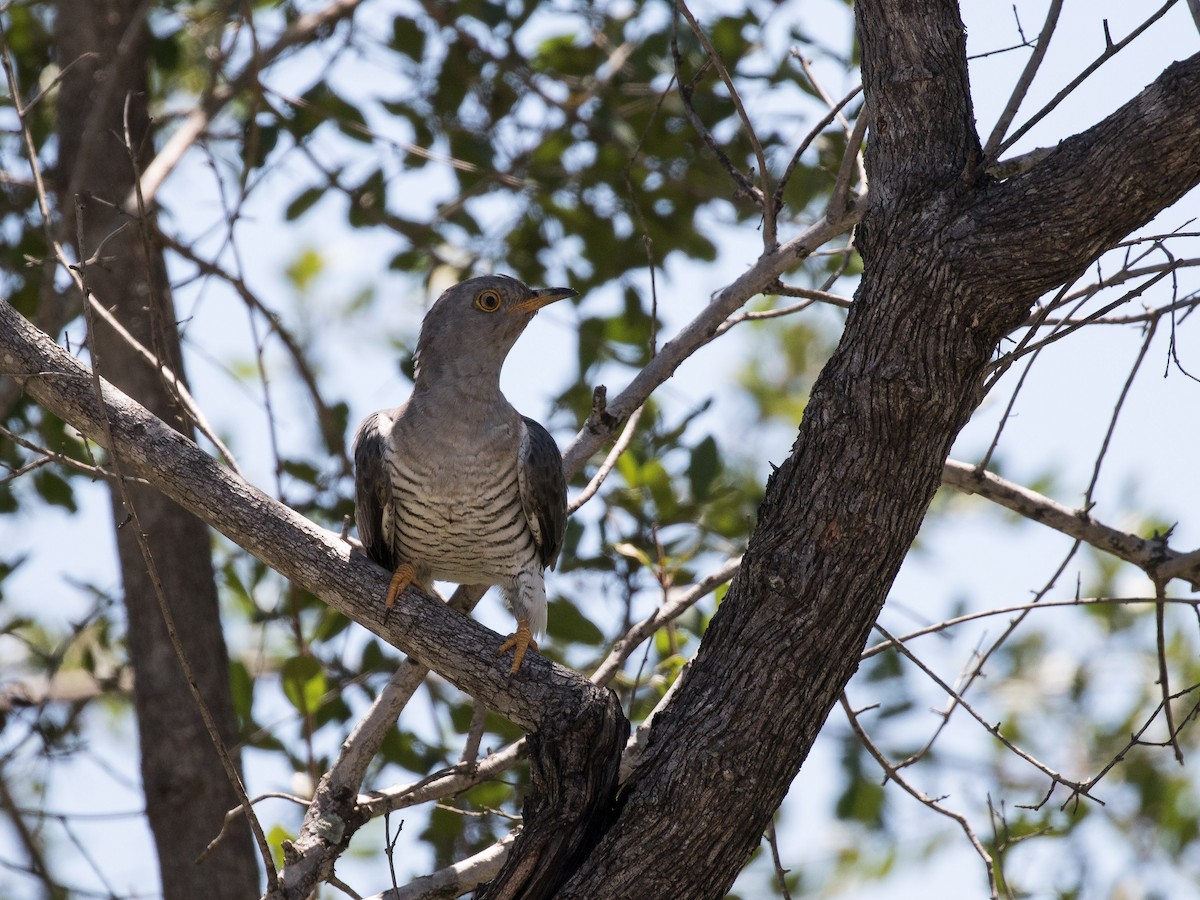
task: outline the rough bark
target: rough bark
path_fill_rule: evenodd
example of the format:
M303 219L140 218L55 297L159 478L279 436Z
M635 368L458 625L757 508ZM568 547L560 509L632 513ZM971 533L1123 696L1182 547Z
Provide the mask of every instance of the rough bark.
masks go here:
M1154 84L1099 125L1067 141L1021 176L997 183L978 170L979 144L973 127L958 6L949 0L861 0L857 6L866 94L874 120L868 156L872 192L858 240L866 268L840 347L816 384L791 455L773 476L745 562L672 703L656 717L641 763L617 801L611 826L590 850L591 834L578 842L576 871L556 897L720 897L732 882L798 770L846 680L936 488L948 447L979 399L982 372L999 339L1024 318L1035 297L1083 269L1101 250L1147 221L1200 181L1200 56L1170 67ZM594 695L573 676L536 657L509 683L488 630L409 590L386 623L381 616L386 575L306 521L240 482L177 435L163 430L114 393L108 403L119 453L129 466L264 560L512 720L530 729L592 709L587 721L618 720L608 695ZM32 353L28 328L0 303L0 370L16 373L34 398L96 438L101 418L79 367L43 340ZM509 869L536 868L538 860L515 846ZM605 824L604 797L577 808L595 810ZM560 732L564 741L587 730L569 725ZM531 823L550 803L541 800L531 808Z
M64 75L59 94L59 201L67 243L82 234L81 256L102 255L88 270L89 287L145 348L151 348L181 379L183 368L173 306L160 248L149 246L138 226L117 212L134 182L134 165L123 143L126 126L142 163L152 150L146 111L148 46L144 7L140 0L59 0L56 19L56 45ZM225 812L239 804L200 717L170 643L155 591L120 492L113 486L112 503L127 618L127 642L134 675L134 700L140 738L141 770L147 815L156 845L165 898L244 898L258 893L257 855L246 826L237 827L199 866L195 862L221 828ZM237 731L228 678L228 658L220 623L208 530L201 521L153 489L130 484L129 494L153 556L187 655L224 742L236 758ZM102 372L176 429L191 436L192 429L169 384L112 330L102 325L89 335L90 349ZM76 199L82 203L82 227L76 230Z
M838 348L815 385L791 455L772 476L744 562L673 702L655 720L641 764L618 800L618 818L558 898L722 897L759 841L847 680L937 485L950 445L979 400L983 371L1000 337L1021 322L1037 296L1083 269L1100 251L1146 222L1200 180L1200 57L1171 67L1141 95L1100 125L1068 141L1022 177L997 185L978 170L980 148L973 124L961 20L953 0L861 0L856 6L871 130L867 159L871 196L858 237L865 272Z

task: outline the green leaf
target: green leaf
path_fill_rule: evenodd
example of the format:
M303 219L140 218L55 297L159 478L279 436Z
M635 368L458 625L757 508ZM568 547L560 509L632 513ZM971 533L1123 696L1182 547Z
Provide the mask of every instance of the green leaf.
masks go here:
M710 434L692 449L688 471L688 475L693 501L702 502L708 498L713 483L719 474L721 467L719 452L714 438Z
M319 275L324 271L325 265L322 255L314 248L309 247L301 250L287 267L285 271L285 275L299 293L308 289Z
M303 191L286 207L285 218L289 221L294 221L300 217L325 196L325 188L312 187Z
M277 868L282 869L286 863L282 845L284 841L294 840L296 836L281 825L276 824L267 834L266 838Z
M315 711L326 691L326 680L322 666L314 657L306 655L291 657L284 662L281 668L281 682L286 697L293 706L303 714L310 715Z
M547 632L552 638L565 642L572 642L595 646L601 645L604 641L604 633L572 604L562 599L556 599L549 602Z
M69 483L56 473L45 467L41 467L34 475L34 485L40 496L49 503L62 507L72 512L76 512L77 508L74 498L74 493Z
M230 664L230 674L231 696L235 714L238 718L240 734L246 734L254 724L252 714L254 681L245 665L239 660L233 660Z
M393 33L390 45L393 49L415 61L419 62L423 58L426 36L423 30L415 19L402 16L397 16L393 21Z

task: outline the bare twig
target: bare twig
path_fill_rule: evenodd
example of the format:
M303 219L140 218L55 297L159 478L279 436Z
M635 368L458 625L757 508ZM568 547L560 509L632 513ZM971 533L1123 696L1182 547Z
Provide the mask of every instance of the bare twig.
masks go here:
M864 104L855 122L853 130L849 136L846 149L827 207L827 217L832 221L840 221L846 217L853 205L848 199L853 174L857 169L862 176L860 156L862 143L865 137L870 117L870 106ZM866 185L863 181L861 195L866 189Z
M270 848L233 760L224 744L218 727L199 688L197 680L182 645L157 567L122 472L122 467L113 437L111 421L105 415L102 422L111 465L117 476L116 480L123 505L131 520L131 524L174 652L197 708L230 784L238 795L259 848L270 889L274 888L278 879ZM85 300L91 296L88 284L84 232L84 199L76 195L76 216L77 238L81 261L74 269L78 286ZM96 342L90 344L93 358L91 372L95 393L103 409L104 389L100 373L100 364ZM84 310L89 334L94 334L96 325L94 304L85 301Z
M362 0L335 0L322 10L301 15L291 22L274 44L249 61L245 67L226 82L216 85L196 106L171 136L144 171L138 185L144 205L152 203L161 185L182 159L187 150L201 137L219 111L244 89L255 82L261 70L291 48L309 41L353 13ZM123 206L131 212L137 208L137 197L132 191Z
M1070 599L1052 601L1044 600L998 607L958 616L931 624L900 636L895 639L907 643L917 638L946 631L965 623L1013 613L1023 613L1035 610L1072 607L1163 604L1184 606L1200 612L1200 598L1112 597L1075 597ZM882 641L869 647L862 652L860 659L864 661L892 648L892 641Z
M966 817L949 809L912 786L887 759L883 753L869 736L849 702L846 695L843 691L839 698L839 702L846 715L852 729L864 747L884 772L886 780L893 781L907 793L923 805L937 813L951 819L957 823L985 865L988 877L991 898L997 898L997 880L994 861L974 832Z
M1103 806L1103 802L1089 794L1085 785L1067 778L1054 770L1004 736L998 724L993 724L987 720L957 691L948 684L917 656L909 650L901 640L892 636L886 629L876 623L875 628L906 658L919 669L973 718L992 736L1011 752L1035 768L1056 783L1061 784L1082 796L1086 796Z
M989 165L998 153L1005 133L1011 125L1046 54L1061 11L1063 0L1051 0L1041 32L1034 46L1033 51L1016 84L1005 108L998 119L988 139L983 151L983 161L985 166Z
M719 327L720 334L743 322L767 320L792 315L820 303L847 309L853 304L851 299L822 290L779 284L771 287L770 292L782 296L796 296L806 298L803 302L773 309L752 311L744 310L732 315Z
M231 451L220 438L185 384L169 366L137 340L107 308L92 293L86 293L84 302L139 356L159 372L198 429L212 442L231 469L241 477L245 477Z
M35 832L30 829L24 814L18 807L9 789L7 774L0 768L0 809L5 812L12 828L29 861L29 870L42 884L48 896L65 895L63 888L53 877L46 861L43 842Z
M519 831L515 830L491 846L468 858L455 863L429 875L415 879L403 886L372 896L367 900L440 900L444 898L461 896L482 883L491 880L500 870L508 855Z
M753 125L745 109L738 91L728 71L716 50L684 0L675 0L676 7L687 21L691 29L704 48L707 55L720 76L734 105L755 155L758 167L760 185L758 197L762 205L763 217L763 239L765 248L772 251L777 245L776 215L773 206L767 199L771 196L769 172L764 152Z
M1137 374L1146 357L1156 331L1158 319L1154 319L1145 330L1145 336L1138 354L1123 385L1115 404L1100 448L1095 460L1092 475L1084 494L1083 508L1090 510L1093 504L1093 495L1098 482L1101 468L1111 443L1121 413Z
M1177 0L1168 0L1164 5L1154 12L1126 37L1120 41L1115 43L1108 37L1107 26L1105 30L1106 41L1104 50L1077 76L1065 86L1044 106L1028 120L1007 139L1003 141L996 152L997 156L1014 144L1055 108L1102 65L1122 50L1174 6Z
M1133 564L1154 577L1182 578L1191 582L1196 589L1200 589L1200 552L1184 555L1165 546L1158 539L1146 539L1114 529L1029 489L964 462L948 459L943 470L943 483L967 493L978 494L1028 518ZM1185 559L1190 563L1186 569L1180 565Z
M376 817L385 813L458 794L474 786L494 779L514 766L528 755L527 741L523 738L471 764L460 764L438 771L415 783L362 794L358 796L356 811L370 817Z
M685 115L709 149L733 179L738 191L753 199L760 204L765 203L765 198L759 187L738 168L716 141L706 125L695 110L692 100L695 82L700 78L699 74L694 81L688 81L682 78L682 59L673 30L672 35L672 45L674 52L675 78L679 85L679 93ZM700 75L705 71L707 67L702 67Z
M316 419L327 449L339 456L344 471L348 472L350 468L343 431L337 416L323 398L314 372L308 362L298 340L285 326L277 313L265 304L241 277L198 255L193 248L160 231L159 235L165 246L191 263L203 274L220 278L236 291L246 305L266 319L270 329L281 341L305 387L316 411Z
M39 445L1 426L0 435L33 452L41 454L39 458L0 478L0 483L7 483L28 472L47 464L57 464L73 468L87 475L109 479L116 477L115 473L100 466L87 464L64 454ZM127 476L127 480L144 485L144 480Z
M1090 790L1124 759L1133 748L1139 746L1154 746L1153 742L1144 741L1142 737L1158 717L1165 704L1196 692L1200 690L1200 684L1194 684L1162 700L1150 714L1140 728L1130 738L1123 748L1091 779L1085 783L1085 787ZM1062 804L1060 808L1064 808L1076 798L1076 794L1072 793ZM1200 703L1189 713L1187 719L1192 719L1200 708Z
M597 491L609 475L621 456L628 447L632 440L645 407L640 405L628 419L618 439L613 445L603 462L585 488L570 504L567 513L572 514L585 504Z
M1165 624L1166 604L1165 583L1160 579L1155 582L1156 602L1155 606L1156 650L1158 669L1158 680L1162 698L1162 705L1168 733L1168 740L1171 746L1176 760L1181 766L1184 762L1184 756L1178 738L1171 701L1171 696L1167 655Z
M830 104L830 110L824 117L817 122L797 146L776 187L775 193L772 201L777 214L782 210L783 202L783 195L793 173L802 155L816 139L835 119L842 118L841 111L848 103L862 91L862 86L858 85L839 101Z
M741 563L741 556L729 560L713 573L686 589L682 589L647 618L631 627L614 645L608 656L589 677L594 683L603 685L608 683L632 653L635 648L665 624L671 621L693 606L696 602L736 575Z
M800 234L773 250L764 252L744 273L715 294L707 306L669 341L662 346L659 353L637 373L628 386L614 399L605 403L603 417L592 416L564 452L564 469L571 473L602 444L620 422L645 401L654 390L671 376L679 365L699 348L717 337L725 319L752 297L770 289L779 276L833 238L850 230L860 219L867 201L865 195L856 201L843 220L834 223L824 217Z
M774 819L768 824L765 836L770 850L775 873L777 886L781 897L785 900L791 900L791 895L787 885L786 876L790 870L784 868L781 859L777 839Z

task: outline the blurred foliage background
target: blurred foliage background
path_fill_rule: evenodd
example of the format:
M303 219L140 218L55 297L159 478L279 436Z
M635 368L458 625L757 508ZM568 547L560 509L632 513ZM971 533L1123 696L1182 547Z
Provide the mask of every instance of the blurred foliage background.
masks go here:
M194 392L259 485L334 531L353 513L347 439L361 414L403 399L422 308L444 286L475 271L504 271L532 284L571 284L583 297L526 336L509 363L510 396L567 444L591 411L595 385L623 386L704 303L759 252L761 210L730 176L721 154L753 182L757 153L711 58L667 2L364 2L354 18L265 67L222 111L163 190L157 226L167 250ZM926 797L971 823L1015 896L1200 896L1200 790L1163 741L1154 610L1144 605L1100 604L967 622L915 642L912 650L1024 752L1070 780L1088 781L1116 759L1090 799L1073 798L962 710L926 672L892 649L867 658L848 695L870 740ZM6 385L0 391L0 654L4 686L0 803L5 819L3 897L39 896L35 857L75 896L146 896L152 864L112 860L98 849L138 837L130 714L121 609L95 480L38 449L90 465L97 449ZM837 339L844 311L838 304L796 302L795 290L852 296L859 263L846 239L805 260L778 295L765 297L646 404L629 446L596 496L572 518L553 593L546 654L588 674L631 625L745 547L771 461L785 455L812 381ZM250 793L308 791L399 659L396 652L223 540L214 541ZM960 827L889 783L862 738L838 710L778 818L775 834L783 878L766 843L736 886L737 896L982 896L985 874ZM846 127L834 121L794 159L798 143L857 82L849 2L696 4L703 27L747 106L774 184L782 182L780 227L794 233L821 217L847 145ZM1130 568L977 499L942 492L884 618L893 633L1030 598L1154 596ZM256 55L316 3L165 0L147 5L153 40L151 111L166 134L215 86L256 67ZM20 124L10 108L1 110L0 286L10 303L76 350L83 326L38 207ZM394 866L401 880L453 862L502 838L518 815L527 775L521 768L434 807L405 810ZM458 761L475 713L471 700L433 676L382 746L365 788L415 781ZM3 11L6 53L26 103L38 170L55 178L53 2L8 2ZM614 684L635 724L653 708L698 645L721 588L634 652ZM1000 442L991 468L1074 504L1099 452L1090 435L1070 452L1023 455L1030 442ZM1144 536L1167 532L1198 494L1193 470L1177 469L1178 506L1128 480L1100 488L1112 524ZM1164 650L1185 725L1196 708L1197 634L1192 610L1167 609ZM1113 343L1049 350L1026 394L1053 399L1061 366L1107 365L1146 338L1135 322ZM387 883L382 822L363 829L337 871L367 893ZM300 825L301 806L274 800L258 806L275 848ZM962 445L972 463L986 451L999 411L987 405ZM497 750L521 736L511 724L489 714L481 746ZM73 816L73 787L98 779L96 820ZM1092 429L1106 429L1118 393L1097 391L1086 405ZM1021 43L1016 25L971 45L982 53ZM73 546L47 546L55 529L87 537ZM575 495L597 470L597 458L571 484ZM1183 729L1180 749L1195 753L1195 729ZM477 614L504 621L490 599ZM862 104L856 96L843 109L852 123ZM1200 541L1195 521L1175 534ZM1042 5L1017 4L1032 20Z

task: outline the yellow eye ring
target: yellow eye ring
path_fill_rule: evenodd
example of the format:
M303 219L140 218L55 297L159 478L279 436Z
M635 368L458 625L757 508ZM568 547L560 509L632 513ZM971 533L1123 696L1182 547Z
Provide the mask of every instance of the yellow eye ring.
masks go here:
M474 306L483 312L490 313L497 311L501 305L501 297L496 291L488 289L479 293L475 299Z

